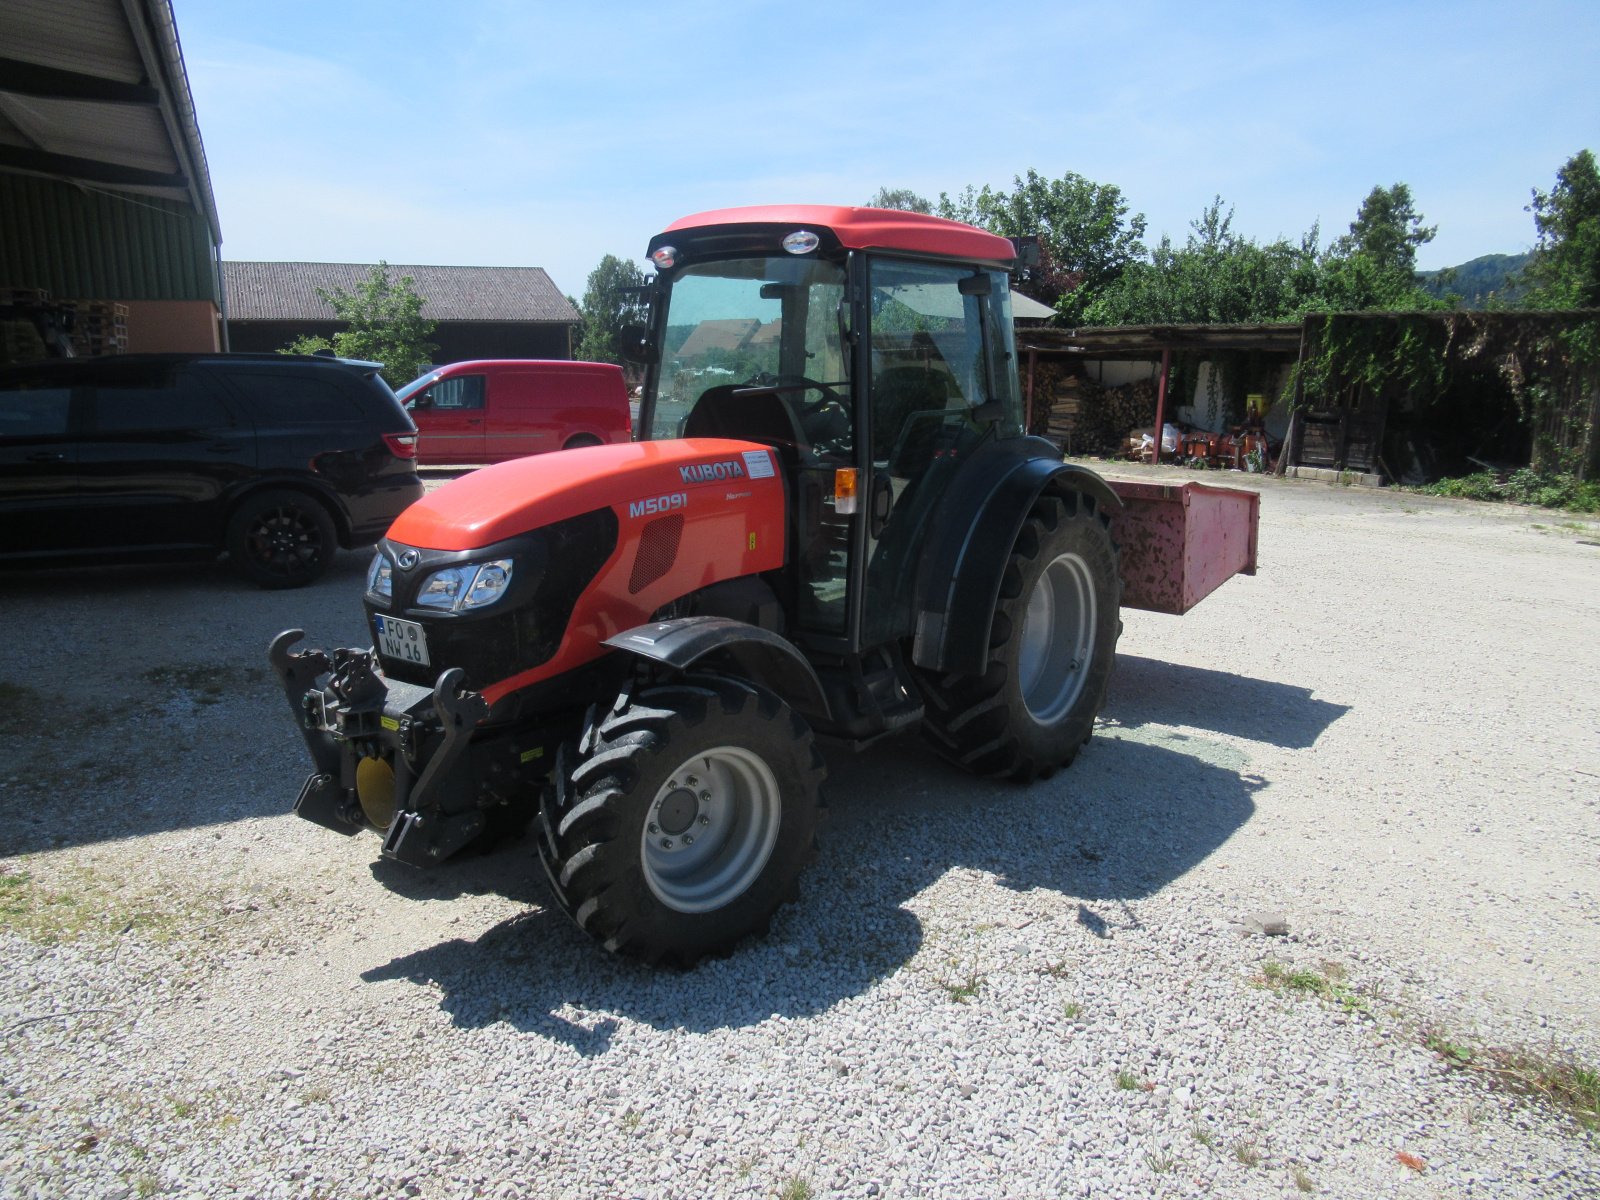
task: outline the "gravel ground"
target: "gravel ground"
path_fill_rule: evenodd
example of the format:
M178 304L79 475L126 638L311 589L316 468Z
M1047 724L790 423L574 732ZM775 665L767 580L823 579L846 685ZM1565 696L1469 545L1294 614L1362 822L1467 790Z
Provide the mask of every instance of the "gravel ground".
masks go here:
M1127 1196L1551 1197L1600 1195L1600 1140L1555 1110L1490 1086L1488 1049L1525 1047L1548 1062L1600 1063L1594 964L1600 961L1600 528L1549 514L1293 482L1246 480L1263 490L1260 575L1233 581L1185 619L1130 612L1102 728L1073 769L1029 788L990 786L953 773L910 742L829 757L831 819L800 903L734 956L679 975L606 959L546 903L527 843L418 874L377 862L375 837L343 838L287 815L308 764L263 656L274 632L301 624L315 645L359 644L363 554L343 554L329 578L303 593L260 594L216 569L136 569L11 577L1 583L0 761L0 1197L982 1197ZM1288 936L1263 937L1245 919L1264 910L1287 915ZM1424 1041L1479 1053L1461 1070Z

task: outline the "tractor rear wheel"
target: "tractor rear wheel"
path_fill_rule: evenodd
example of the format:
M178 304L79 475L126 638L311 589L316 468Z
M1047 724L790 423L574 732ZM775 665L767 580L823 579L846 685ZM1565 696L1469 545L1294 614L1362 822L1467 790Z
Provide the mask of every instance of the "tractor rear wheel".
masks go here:
M1068 765L1091 735L1108 686L1121 627L1119 609L1121 586L1116 549L1109 536L1109 521L1089 494L1039 497L1024 522L1003 575L991 630L987 668L979 675L917 672L925 705L924 732L941 754L977 774L1026 782Z
M798 874L814 852L824 766L808 725L774 694L745 681L716 675L696 675L624 694L608 712L591 715L578 745L561 752L541 806L537 843L557 903L611 952L688 967L702 957L724 955L745 935L766 930L773 911L796 894Z

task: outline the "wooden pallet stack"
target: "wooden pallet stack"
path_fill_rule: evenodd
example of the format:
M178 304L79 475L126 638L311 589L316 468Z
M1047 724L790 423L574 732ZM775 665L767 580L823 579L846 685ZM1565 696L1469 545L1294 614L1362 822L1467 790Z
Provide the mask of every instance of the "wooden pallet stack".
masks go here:
M0 286L0 309L11 309L13 314L0 321L0 363L25 362L45 357L46 349L30 319L15 314L20 311L49 305L50 295L47 289Z
M62 301L74 310L75 316L71 337L76 354L82 357L93 357L123 353L127 347L127 305L108 301L94 300Z

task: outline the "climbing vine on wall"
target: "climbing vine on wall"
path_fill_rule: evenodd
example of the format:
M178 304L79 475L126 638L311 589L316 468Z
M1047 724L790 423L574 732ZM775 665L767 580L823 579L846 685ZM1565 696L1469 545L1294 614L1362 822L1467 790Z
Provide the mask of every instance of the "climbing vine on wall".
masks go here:
M1505 384L1522 420L1533 432L1533 467L1536 471L1584 474L1593 469L1596 448L1595 391L1600 385L1600 319L1591 311L1547 311L1519 313L1471 312L1310 314L1305 319L1303 352L1285 384L1283 399L1299 409L1335 408L1358 388L1389 398L1409 397L1413 408L1429 408L1445 398L1454 376L1465 367L1491 366Z

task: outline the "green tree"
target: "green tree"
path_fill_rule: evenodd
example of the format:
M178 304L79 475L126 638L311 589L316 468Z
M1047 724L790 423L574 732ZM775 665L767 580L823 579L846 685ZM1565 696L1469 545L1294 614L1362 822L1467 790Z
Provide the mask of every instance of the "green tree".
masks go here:
M1585 148L1559 169L1554 187L1547 193L1534 189L1528 211L1533 212L1538 241L1526 277L1533 286L1528 301L1540 307L1600 307L1600 175L1593 152Z
M1079 325L1088 306L1146 252L1142 243L1146 223L1143 214L1131 214L1118 186L1099 184L1070 172L1057 179L1047 179L1031 168L1024 176L1014 176L1012 191L968 187L954 198L942 192L936 210L939 216L971 223L1007 237L1038 235L1043 259L1040 267L1019 283L1022 291L1043 302L1054 306L1066 324Z
M911 189L881 187L876 194L867 201L867 207L913 212L926 215L933 213L933 203Z
M1367 255L1382 269L1411 276L1416 271L1416 251L1435 237L1438 226L1424 226L1415 206L1408 184L1397 183L1388 188L1375 186L1362 203L1348 234L1336 241L1333 252L1343 259L1358 253Z
M590 274L580 309L584 320L576 356L581 360L614 363L623 362L618 346L619 335L625 326L641 319L641 289L646 286L647 278L643 270L631 262L608 254Z
M396 389L425 373L438 346L429 341L436 324L421 317L425 301L415 290L413 277L407 276L391 281L387 262L380 261L354 292L316 288L317 295L332 308L337 318L348 326L331 338L302 336L285 347L284 353L307 354L330 349L340 357L383 363L382 376Z
M1263 244L1233 231L1233 211L1218 196L1193 223L1185 245L1177 247L1165 236L1144 261L1133 264L1086 309L1085 322L1092 325L1145 324L1271 323L1293 321L1311 311L1428 310L1447 306L1422 288L1412 270L1359 248L1351 238L1339 238L1325 255L1318 252L1319 230L1315 225L1297 241L1281 238Z
M1165 235L1146 260L1133 263L1088 306L1083 319L1090 325L1152 324L1260 323L1287 320L1313 303L1319 287L1318 232L1315 227L1297 242L1281 238L1263 245L1233 231L1233 211L1217 196L1191 225L1185 244L1177 246Z

